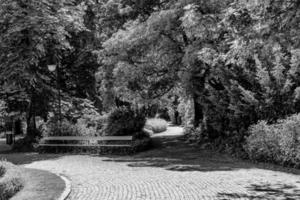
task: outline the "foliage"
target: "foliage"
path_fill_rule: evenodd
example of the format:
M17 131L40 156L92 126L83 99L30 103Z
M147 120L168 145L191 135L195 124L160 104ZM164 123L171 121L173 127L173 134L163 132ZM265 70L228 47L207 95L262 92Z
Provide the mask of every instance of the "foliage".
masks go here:
M183 104L180 109L184 111L185 121L186 126L199 127L201 137L213 141L226 141L227 145L241 147L247 128L252 124L262 119L272 122L279 118L299 111L299 74L297 69L299 62L299 31L299 14L297 1L289 1L281 4L276 1L195 1L176 1L163 4L146 17L129 20L115 33L103 43L105 57L104 62L112 66L116 82L115 89L119 95L129 99L154 99L162 96L175 88L179 88Z
M60 65L63 55L72 49L70 42L70 33L75 33L86 30L83 22L83 18L85 7L83 4L77 4L76 1L68 1L48 0L35 2L22 0L15 0L11 1L5 0L1 0L0 17L0 76L0 82L1 88L0 93L1 99L4 99L8 106L9 112L13 111L26 112L28 128L35 128L34 119L37 115L46 118L47 114L50 109L50 103L54 95L58 93L53 84L55 77L47 70L47 64L55 64ZM34 138L34 133L27 131L27 137Z
M151 130L155 133L159 133L167 130L168 125L167 121L163 120L165 119L155 118L150 118L152 119L147 119L145 126L145 128Z
M2 164L0 167L0 177L3 177L4 173L5 175L6 170L4 166Z
M106 135L117 136L129 135L136 136L140 136L141 133L146 121L144 114L142 112L133 110L129 108L125 107L120 107L115 109L109 113L108 118L107 124L105 129L105 133Z
M40 126L41 131L42 129L43 136L94 136L101 135L101 129L97 129L97 124L93 126L86 123L85 124L85 120L81 119L74 123L65 119L61 123L56 121L50 120L46 123Z
M47 97L47 92L51 91L49 87L49 83L50 79L46 64L44 60L47 55L51 60L51 52L54 51L66 50L71 48L68 39L69 35L68 31L79 31L84 29L81 20L81 16L83 12L83 8L74 4L74 2L67 3L66 1L46 1L40 2L18 1L12 1L2 0L0 12L1 14L1 35L0 39L1 51L0 57L1 63L1 83L3 90L0 92L6 95L9 101L16 101L17 98L20 103L24 102L25 107L32 99L32 95L39 95L43 94ZM40 95L38 99L42 99Z
M75 122L79 119L83 119L90 123L96 123L94 122L101 118L99 111L95 106L94 102L88 99L77 98L73 96L65 95L62 97L61 106L61 111L62 117L70 121L74 121ZM55 111L58 112L58 103L57 102L53 103L53 107L56 107ZM55 113L56 117L59 113Z
M147 135L144 136L138 139L134 140L132 146L133 152L138 152L148 150L150 147L151 149L151 138Z
M6 103L4 101L0 100L0 132L5 131L5 116L7 115L6 108Z
M62 123L60 124L58 113L54 115L50 116L46 123L42 122L38 125L39 129L43 132L43 135L56 135L54 136L63 135L67 136L70 135L75 135L73 136L80 135L82 136L87 135L99 135L102 133L107 120L107 116L105 114L101 115L98 110L91 101L87 99L83 99L74 97L64 96L62 103L61 109L62 117ZM57 107L57 105L54 106Z
M38 139L39 138L34 138L34 140L30 138L26 137L18 139L14 142L12 147L13 151L20 152L29 152L34 150L35 148L35 144L37 143ZM39 136L42 133L39 130L35 129L33 130L36 131Z
M21 0L0 0L0 95L8 107L7 112L15 111L26 112L28 125L37 115L46 119L50 111L57 111L58 104L54 100L58 92L55 88L55 76L46 69L49 62L61 63L59 71L62 96L62 108L64 117L73 124L88 124L85 128L94 127L98 130L103 127L100 111L109 111L118 104L116 100L127 102L137 107L143 107L150 110L153 104L168 108L173 121L177 121L176 114L183 118L184 125L192 130L195 138L224 146L231 151L236 147L241 148L249 126L260 120L265 120L270 123L300 111L300 81L299 73L300 53L299 0L281 1L209 0L134 1L126 0L74 0L70 1L48 0L37 2Z
M3 200L7 200L14 196L16 193L22 189L24 183L21 177L20 170L15 166L10 163L4 161L0 161L0 168L5 169L5 172L3 176L1 177L0 178L0 199Z
M46 136L79 136L79 134L77 130L74 125L70 121L64 120L61 123L59 122L54 121L54 122L50 120L50 121L47 122L46 127L44 134Z
M280 120L276 123L272 124L267 124L266 121L261 121L256 124L251 126L249 130L250 136L246 138L246 142L245 149L249 156L253 160L274 162L279 164L292 166L296 167L300 167L300 152L299 154L300 146L299 138L300 134L300 114L296 114L284 119Z

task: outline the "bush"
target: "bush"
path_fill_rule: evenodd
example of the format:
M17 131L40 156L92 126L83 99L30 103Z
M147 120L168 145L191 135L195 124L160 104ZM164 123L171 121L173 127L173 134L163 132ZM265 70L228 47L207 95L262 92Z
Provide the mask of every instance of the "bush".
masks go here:
M129 108L125 107L118 107L120 108L116 108L108 115L107 124L105 128L105 135L118 136L131 135L135 136L136 135L140 135L144 126L146 121L145 117L143 113L139 111L135 111Z
M20 152L29 152L34 150L34 147L32 139L28 137L23 137L25 138L21 138L17 140L16 140L12 147L13 151Z
M145 128L151 130L155 133L159 133L167 130L168 125L167 121L163 120L165 119L155 118L151 118L153 119L147 119L146 123Z
M150 148L151 148L152 143L150 142L152 142L150 137L144 137L144 138L136 140L133 141L133 147L132 145L133 152L138 152L142 151L147 150Z
M60 126L59 122L50 120L46 123L46 126L44 130L44 135L49 136L78 136L79 134L75 126L71 122L67 120L63 120Z
M21 177L21 174L18 168L15 166L7 162L1 161L0 162L0 168L5 170L4 171L2 176L0 179L0 200L7 200L9 199L22 189L23 185L23 181Z
M46 123L39 126L39 130L43 133L44 136L94 136L101 135L103 131L106 121L106 117L104 116L94 121L90 121L84 118L79 118L76 123L69 121L65 119L62 122L60 127L59 122L52 120L50 120Z
M4 175L6 171L4 166L2 165L0 165L0 178Z
M250 136L246 140L245 149L250 158L250 159L258 161L267 161L289 166L300 167L300 113L279 121L274 124L268 124L264 121L261 121L255 125L252 125L249 129Z

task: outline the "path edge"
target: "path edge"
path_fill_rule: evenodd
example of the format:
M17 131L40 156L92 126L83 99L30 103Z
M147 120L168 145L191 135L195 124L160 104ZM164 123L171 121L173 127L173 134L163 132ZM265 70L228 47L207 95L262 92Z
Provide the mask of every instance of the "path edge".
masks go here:
M65 176L61 174L57 174L65 183L65 188L61 195L55 200L63 200L67 199L71 192L71 181Z

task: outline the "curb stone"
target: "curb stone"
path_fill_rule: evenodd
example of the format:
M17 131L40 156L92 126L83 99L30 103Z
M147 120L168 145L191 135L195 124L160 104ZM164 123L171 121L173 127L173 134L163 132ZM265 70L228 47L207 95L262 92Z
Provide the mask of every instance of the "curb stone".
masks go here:
M61 174L57 174L65 183L65 188L61 195L60 196L60 197L55 200L63 200L67 199L67 198L69 195L71 191L71 181L65 176Z

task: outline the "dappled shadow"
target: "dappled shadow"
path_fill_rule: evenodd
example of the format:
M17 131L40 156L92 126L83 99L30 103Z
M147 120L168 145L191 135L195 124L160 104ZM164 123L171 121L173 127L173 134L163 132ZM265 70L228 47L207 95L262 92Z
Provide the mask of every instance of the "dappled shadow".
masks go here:
M232 156L224 154L209 150L199 148L198 144L192 144L186 143L183 136L179 137L169 137L153 138L153 149L145 152L142 152L136 155L132 156L125 157L111 156L103 161L126 162L128 166L133 167L159 167L163 168L167 170L180 171L229 171L234 170L256 168L261 169L265 169L296 174L300 175L300 170L288 168L286 168L276 165L265 163L253 163L249 161L244 161L240 159L234 158Z
M6 144L6 140L2 138L0 138L0 154L3 153L9 153L11 150L11 146L10 146Z
M252 199L261 200L285 199L288 200L296 200L300 199L300 191L297 186L277 183L278 184L269 184L263 183L265 184L252 184L248 187L247 188L247 193L219 193L218 195L218 199L240 199L240 198L252 200Z
M63 156L65 156L65 154L41 154L34 152L19 153L15 153L9 152L11 153L0 153L0 160L6 160L13 163L17 165L29 164L37 161L50 160L58 159L59 158Z
M58 154L40 154L36 152L19 152L21 153L13 152L11 149L11 147L5 144L5 140L1 140L0 143L0 160L6 160L13 163L18 165L25 164L29 164L36 161L47 160L52 159L56 159L62 156Z
M143 152L137 155L129 157L118 157L114 156L103 160L105 161L124 162L128 163L127 165L131 167L161 167L167 170L180 171L224 171L249 168L254 167L254 165L240 161L229 156L206 150L197 148L196 146L190 145L184 142L181 137L169 137L167 138L155 138L154 141L153 149L146 152Z

